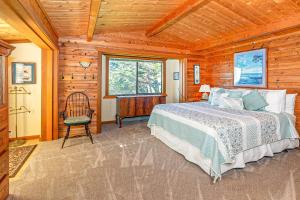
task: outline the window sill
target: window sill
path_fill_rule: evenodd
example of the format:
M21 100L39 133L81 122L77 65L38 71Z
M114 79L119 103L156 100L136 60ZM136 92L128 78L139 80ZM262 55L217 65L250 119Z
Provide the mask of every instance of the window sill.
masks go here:
M143 96L141 97L148 96L160 96L165 97L168 95L165 93L161 94L156 94L142 95L143 94L139 95L128 95L128 97L136 97ZM104 99L114 99L118 96L112 96L114 95L111 96L107 95L102 98ZM126 95L125 95L121 95L119 96L126 97Z
M117 97L115 96L107 96L107 95L102 98L104 99L113 99Z

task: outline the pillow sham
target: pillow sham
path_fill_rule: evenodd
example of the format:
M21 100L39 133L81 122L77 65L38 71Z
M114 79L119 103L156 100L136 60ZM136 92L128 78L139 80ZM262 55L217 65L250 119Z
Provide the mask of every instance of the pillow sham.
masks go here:
M225 92L224 88L214 87L210 89L212 90L211 91L209 97L208 102L211 104L213 96L215 92L221 92L221 93Z
M267 106L268 106L268 104L262 95L257 91L251 91L250 93L242 97L244 106L246 110L256 111L261 110Z
M243 99L241 98L234 98L227 96L229 97L222 95L221 96L219 100L219 107L222 108L229 108L239 110L243 110L244 108Z
M233 98L241 98L243 96L243 92L241 91L235 90L237 91L233 90L230 90L226 93L228 93L228 97Z
M259 90L259 92L265 99L268 104L265 108L266 111L277 113L285 112L286 96L286 90Z
M287 113L294 115L295 103L296 98L297 94L286 94L286 98L285 111Z
M211 101L211 105L218 106L219 104L220 97L223 95L228 96L227 92L226 94L224 90L223 88L223 90L219 90L215 92L214 91L212 97Z
M236 93L234 95L242 93L242 96L249 94L252 90L253 92L253 90L242 88L237 88L235 89L226 89L225 92L228 93L232 93L230 92Z

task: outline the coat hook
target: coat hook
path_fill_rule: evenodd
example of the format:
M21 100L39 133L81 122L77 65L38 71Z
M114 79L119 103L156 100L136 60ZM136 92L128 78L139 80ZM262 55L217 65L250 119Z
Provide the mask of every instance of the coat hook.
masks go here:
M93 73L92 79L94 80L95 79L95 75Z
M61 78L63 81L64 77L64 73L62 72Z
M70 78L74 79L73 73L72 72L72 77Z
M85 80L87 77L85 72L84 77Z

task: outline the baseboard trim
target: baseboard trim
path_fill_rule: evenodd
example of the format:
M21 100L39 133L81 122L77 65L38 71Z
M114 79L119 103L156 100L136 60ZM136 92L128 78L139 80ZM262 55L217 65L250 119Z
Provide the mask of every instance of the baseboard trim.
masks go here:
M25 140L27 140L40 139L40 135L34 135L30 136L24 136L18 137L18 139ZM17 139L15 138L9 138L9 141L14 141Z
M116 123L116 121L114 120L110 120L112 121L103 121L102 124L109 124Z

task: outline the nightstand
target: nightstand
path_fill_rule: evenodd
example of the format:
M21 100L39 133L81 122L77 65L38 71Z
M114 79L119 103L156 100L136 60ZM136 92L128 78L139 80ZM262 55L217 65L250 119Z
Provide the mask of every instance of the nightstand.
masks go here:
M201 100L197 99L191 99L185 102L208 102L208 100L199 99Z

